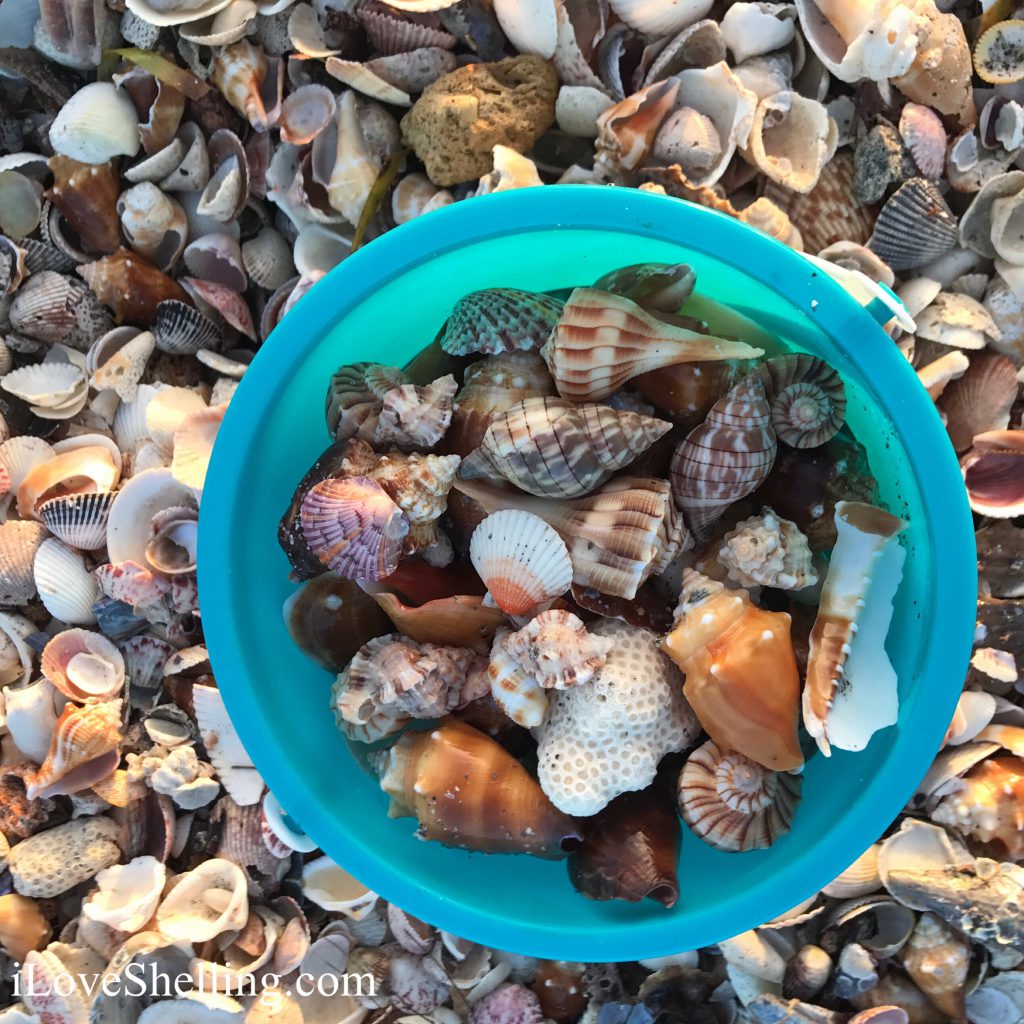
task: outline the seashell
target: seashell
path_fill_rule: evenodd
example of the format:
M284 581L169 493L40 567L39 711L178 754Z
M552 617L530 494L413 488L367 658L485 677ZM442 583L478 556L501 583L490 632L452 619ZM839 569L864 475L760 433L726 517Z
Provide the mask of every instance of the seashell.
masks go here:
M502 30L517 52L524 54L534 54L548 60L554 56L558 37L558 19L556 13L557 4L551 0L533 0L527 3L518 3L513 0L497 0L494 6L494 13Z
M356 91L381 102L409 108L412 104L412 96L404 89L393 83L390 79L396 77L392 72L393 58L381 58L363 63L340 59L335 56L328 56L326 66L328 73L348 86L354 96ZM397 55L400 60L408 59L409 55Z
M500 609L483 604L483 598L473 595L458 595L438 599L416 606L404 604L396 594L370 589L372 598L386 614L398 632L419 643L472 648L482 652L488 649L494 632L506 619Z
M962 459L961 467L972 509L980 514L995 518L1009 518L1018 515L1022 502L1022 473L1024 465L1019 455L1021 449L1019 431L991 431L975 436L973 449Z
M202 279L238 292L244 292L248 286L248 281L240 247L237 241L229 235L217 233L211 233L194 240L184 251L184 261L191 274Z
M7 729L18 750L37 764L45 759L57 720L54 700L59 699L53 686L46 679L40 679L30 685L17 688L9 688L5 691L6 705L6 723Z
M217 222L229 222L238 217L249 198L250 188L248 161L243 147L237 136L228 129L218 129L211 137L209 143L209 155L214 169L196 205L196 215Z
M504 713L515 723L525 728L534 728L543 724L549 711L549 697L539 681L523 666L518 658L510 651L508 643L511 631L500 627L496 633L487 670L491 696Z
M172 452L174 435L180 423L188 416L203 411L207 408L201 396L189 388L169 386L159 388L148 404L146 410L146 425L151 438L161 450L168 453Z
M385 3L369 3L358 9L358 15L373 51L384 55L406 53L425 47L454 48L456 40L454 36L442 28L418 20L401 18Z
M956 220L935 184L923 178L911 178L897 189L880 211L868 246L895 271L913 269L941 257L957 244L958 236Z
M49 538L42 543L36 553L33 568L35 583L41 600L49 613L59 621L73 625L88 625L96 621L92 607L100 595L98 584L87 568L82 556L55 538Z
M962 1020L965 1014L964 1001L968 973L972 956L970 946L935 914L925 913L919 918L912 934L901 952L902 962L910 977L937 1009L948 1016Z
M540 177L536 164L530 159L521 155L517 151L503 145L495 145L492 150L493 168L491 172L481 177L474 195L478 196L520 188L539 186L545 184Z
M157 183L164 192L191 192L204 190L210 178L210 159L205 137L199 127L193 122L184 122L176 134L175 140L180 146L170 143L167 149L124 173L130 179L144 175L148 178L161 176Z
M247 119L256 132L266 132L274 122L273 99L269 111L267 107L267 85L273 85L273 74L269 67L266 55L245 38L219 50L214 59L211 72L211 80L227 101L237 112Z
M937 180L941 177L945 161L947 138L945 129L939 116L929 107L910 102L905 104L901 112L899 124L899 133L922 175L930 180Z
M933 303L916 316L918 338L960 348L971 349L983 348L991 337L997 341L1001 333L985 307L966 294L947 292L940 292Z
M383 398L391 389L411 382L400 369L369 363L356 363L341 366L331 378L326 399L326 416L328 429L338 442L354 437L369 441L375 436L379 415L383 407Z
M233 0L226 7L214 14L179 29L181 38L203 46L222 46L237 42L250 32L259 11L257 4L251 0Z
M749 59L788 46L795 33L795 11L793 7L763 3L739 3L730 7L722 18L721 27L722 34L738 65Z
M143 182L125 191L117 201L117 210L126 239L134 250L150 260L161 270L168 270L174 265L184 249L187 236L187 221L183 209L151 183Z
M577 497L594 489L641 454L670 428L670 424L653 418L596 404L577 406L554 398L528 398L514 405L492 421L479 448L462 462L459 476L470 479L481 476L503 477L532 494L551 497Z
M372 150L360 119L360 111L355 92L347 89L337 101L336 149L332 166L325 186L331 207L341 213L350 224L357 224L373 185L384 164ZM330 72L336 58L330 58L327 65ZM325 139L329 137L326 131L318 137Z
M640 793L627 793L615 799L584 826L584 839L579 849L571 854L568 862L569 876L574 888L589 898L598 900L619 899L637 903L648 897L671 909L679 897L678 866L680 830L669 773L662 773L654 785Z
M153 915L160 901L165 882L166 870L163 863L151 856L140 856L123 865L112 866L98 873L95 880L98 887L81 906L85 918L108 926L118 932L133 934L142 930Z
M531 1024L544 1019L539 997L532 991L523 985L512 983L505 983L484 995L479 996L468 1019L470 1024L497 1024L497 1022L513 1020ZM486 982L482 982L471 991L470 996L474 996Z
M242 869L230 861L220 858L214 858L206 861L177 879L156 910L156 921L160 931L169 938L196 943L210 940L229 931L238 931L245 925L249 912L246 882Z
M33 667L33 652L26 642L27 638L36 631L34 624L19 614L0 612L0 687L7 687L15 683L27 686ZM0 599L6 604L14 603L4 597Z
M72 280L50 271L44 271L30 277L14 298L9 310L10 323L17 331L34 339L46 342L62 342L70 337L76 326L75 305L86 292L85 288L78 285Z
M710 739L691 754L679 776L678 797L680 812L684 821L700 838L713 847L730 852L741 852L769 847L781 836L788 834L800 795L802 777L791 773L771 771L739 753L720 747Z
M456 303L439 339L442 350L453 355L466 355L476 352L491 355L520 350L539 349L550 334L563 308L563 302L546 295L505 288L489 288L466 295Z
M9 483L8 495L0 497L0 511L5 510L10 499L16 492L24 478L34 467L51 459L55 453L49 443L40 438L25 435L11 438L0 443L0 467L6 472Z
M443 436L451 421L453 399L458 386L453 376L449 374L424 387L404 383L388 390L383 396L373 440L378 445L392 444L402 448L414 449L434 447Z
M771 408L771 424L779 440L798 448L815 447L824 443L837 433L845 421L845 390L839 375L824 361L803 353L791 353L770 359L764 364L765 384Z
M924 6L918 13L926 19L926 24L920 33L916 56L908 73L895 80L893 84L910 100L931 105L942 115L951 117L966 127L974 123L976 114L971 81L971 54L963 26L957 17L941 12L934 6Z
M774 431L770 423L770 409L760 375L753 371L729 390L712 408L703 423L690 432L675 450L670 471L673 495L677 504L683 511L690 530L699 538L706 533L731 504L755 490L765 479L773 464L777 447Z
M713 4L707 0L684 0L667 8L653 0L611 0L611 7L621 20L641 33L658 38L672 35L705 17Z
M45 194L75 231L86 248L102 253L113 253L121 243L116 205L119 193L118 175L113 163L84 163L67 156L56 156L47 161L54 178L53 186ZM71 270L62 259L57 265L43 269L65 272Z
M540 613L521 629L509 636L505 642L506 649L546 689L564 689L587 682L603 666L614 643L609 638L594 636L588 633L582 621L568 611L553 609Z
M174 433L171 472L175 479L186 486L201 491L204 485L207 468L215 440L226 409L225 405L213 407L204 407L186 415L179 421Z
M242 260L246 271L251 279L260 287L272 290L281 286L293 275L292 249L280 233L272 228L268 227L263 229L255 236L241 245Z
M48 534L43 527L33 522L11 520L0 524L0 603L5 605L24 606L38 593L33 571L34 558Z
M987 83L1005 85L1015 83L1024 77L1024 64L1018 51L1024 36L1024 23L1018 20L1010 19L993 25L979 37L975 46L973 57L974 67L980 78Z
M20 962L24 961L31 951L37 951L46 946L52 936L52 931L45 915L36 901L14 893L8 893L0 897L0 945L13 960ZM31 1018L25 1017L26 1024Z
M838 143L837 127L824 105L793 91L785 90L761 100L754 113L749 133L749 147L744 151L747 158L771 179L798 193L808 194L817 185L821 171L834 154Z
M204 348L220 348L221 332L210 319L185 301L176 299L160 301L156 308L153 326L154 345L161 351L174 355L192 355Z
M334 119L336 108L335 96L325 87L317 85L306 85L292 92L283 103L278 124L284 141L299 145L307 144Z
M395 187L392 193L392 213L396 224L401 224L431 211L451 204L454 200L450 192L434 185L425 174L413 173L402 178Z
M745 590L733 591L691 569L685 569L674 629L664 639L663 649L687 675L683 691L705 730L724 750L735 751L771 769L785 771L800 767L804 763L796 733L799 715L800 684L790 632L791 619L787 613L765 611L754 606ZM766 691L762 682L767 676L775 680L770 691Z
M563 858L581 837L571 818L558 811L517 761L493 740L462 722L450 720L427 732L406 733L377 760L381 786L391 798L390 817L415 816L419 822L419 836L448 845L483 852L524 852L547 859ZM498 803L489 798L485 783L500 787L507 798ZM454 799L439 799L442 794L451 792L454 779L462 779Z
M121 713L122 701L114 700L87 704L82 708L69 703L58 719L48 754L39 769L27 782L26 794L29 799L45 798L72 793L87 788L111 775L119 763L122 738Z
M232 327L243 333L251 340L256 341L255 328L249 308L243 296L220 284L191 277L183 277L180 283L186 288L190 297L206 310L212 310Z
M74 364L53 361L26 366L6 374L0 381L0 387L29 403L30 410L36 415L45 419L66 419L78 414L84 405L88 394L88 388L83 371Z
M541 519L528 513L512 509L491 514L475 529L470 545L470 557L474 567L486 586L495 604L505 612L516 615L525 615L545 602L566 592L572 582L572 566L565 543L557 533Z
M190 573L195 571L198 539L198 513L193 507L171 507L155 514L151 524L151 538L146 549L146 561L156 570L165 574Z
M327 272L349 255L352 249L352 238L321 224L308 224L301 229L293 247L292 256L295 266L302 275Z
M25 1015L28 1020L66 1021L70 1024L80 1024L88 1019L88 1006L85 997L78 986L59 985L57 978L67 975L67 968L55 953L47 951L29 951L21 968L25 971L24 979L26 983L25 1006L31 1016Z
M637 375L681 362L752 358L764 352L749 345L697 333L657 319L628 298L599 290L578 288L573 291L541 353L562 397L576 401L593 401L608 397Z
M672 109L680 89L679 80L667 80L644 88L606 109L597 119L597 132L595 170L610 178L621 172L634 170L642 164L650 152L661 124Z
M78 90L61 108L49 129L49 141L56 153L88 164L103 164L119 155L135 156L141 145L138 120L135 108L128 95L109 82L92 82Z
M342 913L357 921L371 911L378 900L377 896L327 857L323 856L306 862L302 871L302 889L304 897L329 912ZM323 937L311 946L310 955L303 963L303 968L316 964L327 951L316 948L323 942Z
M812 554L806 538L794 523L776 516L769 508L759 516L754 516L740 522L722 538L722 546L718 552L717 559L726 569L730 578L744 587L766 586L787 590L799 590L817 583L817 575L813 567Z
M894 538L905 528L905 522L883 510L867 504L842 501L836 504L835 519L838 535L822 590L818 612L811 635L803 708L803 724L828 757L833 743L841 749L861 750L875 730L896 721L896 675L883 646L892 613L892 602L901 577L905 551Z
M40 670L66 698L73 702L108 701L116 698L125 684L125 663L120 651L105 637L95 632L79 629L69 629L56 634L43 649Z
M882 888L882 883L878 868L879 845L875 844L870 847L823 889L824 894L838 899L848 899L870 894Z
M128 327L114 329L99 337L90 348L87 355L86 368L90 374L89 381L90 386L101 391L108 388L124 401L131 401L137 394L138 386L154 348L154 338L150 332L140 332L135 328Z
M20 246L16 245L4 236L0 236L0 285L3 285L3 294L10 295L15 293L29 273L25 259L26 253Z
M39 185L31 179L17 172L8 170L0 172L0 228L15 238L33 232L40 226L42 210L41 198L42 191Z
M974 437L987 431L1005 429L1009 422L1010 410L1017 396L1019 385L1013 363L1004 356L991 352L982 352L975 355L964 372L943 389L937 406L946 416L947 431L956 451L963 452L971 447Z
M236 804L245 807L258 803L263 793L264 785L239 739L236 731L229 718L220 691L210 686L195 685L192 692L196 718L204 746L222 784ZM169 662L165 669L165 676L173 663Z
M121 248L114 254L78 267L78 272L85 280L97 298L112 310L118 322L147 327L153 323L159 303L168 299L187 300L181 286L133 251Z
M150 523L155 514L166 508L194 504L193 493L174 479L170 470L165 467L136 473L118 492L110 510L107 525L107 552L111 563L133 562L142 568L147 565L145 551L150 539Z
M563 84L560 89L556 101L555 111L557 124L561 130L572 136L593 139L598 135L598 119L615 103L602 89L587 85L573 85Z
M115 440L120 449L127 453L134 453L143 445L151 442L146 423L146 409L157 389L151 385L140 384L133 399L122 401L115 414L112 426Z

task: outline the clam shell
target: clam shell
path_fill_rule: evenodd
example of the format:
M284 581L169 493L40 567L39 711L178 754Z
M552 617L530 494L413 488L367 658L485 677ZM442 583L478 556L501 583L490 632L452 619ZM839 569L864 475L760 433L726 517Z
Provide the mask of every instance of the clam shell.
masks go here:
M78 494L62 495L43 502L38 508L39 518L56 537L72 547L84 550L95 550L106 544L106 523L115 495L109 492L88 492Z
M440 338L441 347L451 355L467 355L473 353L492 355L508 351L539 349L546 340L561 313L563 302L545 295L506 288L491 288L471 293L458 301L452 311Z
M1004 356L991 352L979 352L971 358L970 365L964 374L946 386L937 404L946 417L947 432L956 451L962 452L970 448L976 435L992 430L1003 430L1008 426L1011 408L1017 396L1020 386L1013 363Z
M19 606L26 604L38 593L33 568L36 555L47 536L46 530L36 522L11 520L0 524L0 604Z
M243 296L221 284L192 277L185 277L180 280L182 285L201 308L205 310L212 310L232 327L240 331L252 340L256 340L255 329L249 308Z
M213 939L227 931L239 931L245 925L249 912L246 880L241 868L226 859L214 858L178 878L156 910L156 921L161 932L171 938L191 942L202 942Z
M217 770L217 776L235 803L243 808L259 803L264 789L263 781L256 771L231 722L219 690L208 686L198 685L193 688L193 699L196 718L204 745L212 763Z
M224 46L238 41L250 31L259 12L257 4L251 0L233 0L224 9L197 22L190 23L188 27L179 29L180 37L202 46Z
M258 286L272 290L279 288L292 277L294 270L291 247L280 233L272 228L268 227L262 229L256 236L242 244L241 249L243 263L248 274Z
M475 529L470 544L470 559L496 605L509 614L524 615L536 610L539 605L565 593L572 583L572 565L565 543L555 530L537 516L517 510L506 510L490 515Z
M96 621L92 606L100 596L99 586L91 573L87 568L81 555L56 538L49 538L42 543L35 556L33 569L34 577L39 596L46 609L58 620L73 625L89 625Z
M133 103L126 93L109 82L93 82L79 89L61 108L49 129L49 138L55 152L89 164L102 164L119 155L135 156L141 145L138 117Z
M168 299L158 304L153 329L154 342L158 349L173 355L193 355L202 348L220 348L221 332L211 320L198 310L184 302Z
M570 135L585 138L596 138L598 133L598 119L615 102L601 89L586 85L561 85L556 102L556 120L560 129Z
M610 0L611 7L621 20L643 34L659 38L672 35L705 17L712 7L712 0L685 0L667 5L656 0Z
M175 479L194 490L202 490L213 445L227 406L204 407L188 414L179 422L173 434L173 456L170 470Z
M110 491L116 486L120 475L118 464L106 446L90 444L57 454L51 459L36 466L27 473L19 486L17 496L19 513L24 518L38 516L38 506L44 501L59 495Z
M144 471L133 476L118 492L111 507L107 524L107 550L110 563L133 562L140 566L147 566L146 549L150 539L150 523L156 514L166 508L194 504L193 492L174 479L169 469L159 468Z
M958 242L957 222L941 194L933 183L923 178L911 178L901 186L885 204L880 212L867 245L895 271L913 269L937 259L952 249Z
M324 86L309 84L301 87L292 92L284 101L278 123L282 140L299 146L309 144L333 119L336 111L335 96Z
M244 292L248 284L240 246L232 236L219 233L211 233L196 239L184 251L184 262L190 273L194 276L223 286L238 292Z

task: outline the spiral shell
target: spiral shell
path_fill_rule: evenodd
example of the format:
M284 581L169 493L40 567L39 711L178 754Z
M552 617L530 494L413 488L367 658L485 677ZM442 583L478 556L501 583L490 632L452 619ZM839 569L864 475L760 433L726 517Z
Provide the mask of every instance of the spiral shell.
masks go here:
M325 405L325 413L328 430L339 442L355 437L373 442L385 395L392 389L411 383L406 374L397 368L374 363L361 362L341 366L332 377L328 387Z
M458 301L452 311L440 338L441 349L453 355L468 355L474 353L493 355L509 351L539 349L548 337L562 309L562 302L547 295L508 288L491 288L471 293Z
M690 530L699 538L703 537L731 504L754 491L770 473L777 449L775 434L770 422L770 409L759 374L753 371L731 389L712 408L704 422L689 433L674 452L670 472L675 500L684 513Z
M745 587L766 586L789 590L798 590L814 584L817 580L807 539L794 523L776 516L769 508L759 516L751 517L739 523L725 535L718 553L718 560L726 569L730 578Z
M549 705L548 694L535 677L524 667L519 659L510 651L508 641L513 634L507 628L499 628L496 634L488 665L488 678L491 694L495 702L513 722L525 728L533 728L542 724L547 716Z
M846 402L844 385L837 372L821 359L802 353L792 353L770 359L764 366L765 384L771 408L771 423L779 440L798 448L818 447L835 435L844 423Z
M781 836L789 832L799 798L802 780L799 775L771 771L737 752L725 750L709 740L691 754L679 776L678 797L681 816L691 830L711 846L730 852L738 852L769 847Z

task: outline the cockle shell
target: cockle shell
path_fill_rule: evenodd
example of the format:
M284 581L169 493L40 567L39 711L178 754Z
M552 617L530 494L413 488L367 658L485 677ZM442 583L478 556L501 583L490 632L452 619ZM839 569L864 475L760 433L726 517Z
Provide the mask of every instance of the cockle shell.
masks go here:
M95 621L93 605L100 595L98 584L87 568L81 555L57 539L49 538L43 542L36 553L33 568L36 585L43 604L54 618L72 625L88 625Z
M158 905L165 884L166 870L163 863L151 856L139 856L125 864L103 869L96 877L97 890L82 904L82 914L90 920L96 921L123 933L132 934L141 930L151 918Z
M795 523L776 516L769 508L763 513L740 522L722 538L722 546L718 552L718 560L726 569L730 578L744 587L765 586L788 590L798 590L815 584L817 579L808 542Z
M924 178L910 178L888 200L878 215L872 235L868 242L869 247L895 271L912 269L930 262L944 255L958 243L957 221L936 185Z
M119 763L122 738L121 700L88 703L81 708L69 703L58 719L48 754L38 771L28 781L26 792L29 799L69 794L87 788L111 775Z
M217 325L202 312L182 300L173 298L160 301L156 308L152 332L156 348L173 355L192 355L204 348L220 348L221 332Z
M779 440L798 448L816 447L828 441L841 427L845 420L845 389L839 375L825 361L803 353L791 353L769 359L764 365L766 393L771 407L771 423Z
M775 434L770 422L770 409L759 374L753 371L727 392L712 408L703 423L688 434L674 452L670 472L674 498L683 511L690 530L699 538L705 535L731 504L755 490L770 472L777 448Z
M47 538L47 531L37 523L11 520L0 524L0 601L5 605L21 606L26 604L36 595L37 591L33 568L37 552Z
M433 184L425 174L414 172L403 177L395 187L391 198L392 211L396 224L402 224L424 214L451 204L455 200L450 192Z
M614 0L611 4L612 8L622 21L643 34L659 38L674 35L681 30L705 17L713 4L708 0L683 0L667 7L652 0Z
M226 859L214 858L178 878L156 910L156 920L161 932L171 938L194 942L205 942L227 931L238 931L245 925L249 912L246 882L241 868Z
M91 551L103 546L106 539L106 523L114 497L113 493L87 492L78 494L61 495L44 501L37 506L38 517L56 537L72 547Z
M583 622L570 612L559 609L552 609L535 616L526 626L509 636L505 642L506 648L544 688L561 690L588 682L604 664L614 644L612 639L593 635L588 632Z
M705 730L724 750L734 750L774 771L797 769L804 763L797 735L800 703L800 682L790 632L791 618L787 613L763 611L753 604L745 590L733 591L691 569L685 569L675 625L663 642L663 650L687 675L683 691ZM763 686L765 677L774 680L771 689Z
M407 733L383 755L379 771L382 789L392 798L390 817L415 816L420 823L419 834L424 838L459 847L488 852L526 852L549 859L563 858L581 837L571 818L558 811L520 764L495 741L462 722L450 720L426 732ZM459 780L455 799L440 799L443 794L452 792L455 780ZM503 798L496 802L490 794L501 791Z
M118 175L113 163L84 163L67 156L54 156L48 161L55 181L45 195L57 208L88 250L104 253L114 252L121 243L116 205L119 192ZM37 267L33 270L71 270L60 265L49 267Z
M74 702L107 701L116 697L124 687L126 673L124 660L121 653L113 643L101 634L83 629L70 629L56 634L47 644L42 653L40 668L42 672L65 697Z
M892 603L900 580L906 552L895 539L907 523L883 510L863 503L839 501L834 512L838 538L830 560L811 637L803 705L803 723L827 757L833 743L841 749L861 750L875 730L896 721L896 674L883 647L892 613Z
M941 176L945 160L947 141L945 129L939 116L929 107L912 102L905 105L900 115L899 132L904 143L910 151L920 171L927 179L938 180Z
M470 545L470 559L496 605L510 614L526 615L544 603L565 593L572 582L572 566L566 546L556 531L536 516L517 510L506 510L489 515L474 531Z
M736 852L769 847L781 836L788 833L799 799L802 779L800 775L768 770L760 764L734 751L722 748L710 739L691 754L679 776L678 793L680 812L687 825L704 841L719 849Z
M42 271L29 278L14 297L9 310L10 324L20 333L37 340L49 342L77 342L79 307L88 293L87 289L70 278L51 271Z
M701 334L657 319L628 298L599 290L578 288L570 296L548 340L541 351L561 396L579 403L607 398L634 376L680 362L754 358L764 351L745 344Z
M562 301L543 294L508 288L489 288L466 295L455 304L440 337L440 346L451 355L467 355L478 352L488 355L540 348L549 336L563 308Z
M49 138L55 152L86 163L102 164L119 155L135 156L141 146L139 124L135 108L127 93L108 82L93 82L79 89L62 107L49 130Z
M49 460L56 454L50 444L43 439L27 435L9 438L0 445L0 467L7 471L10 489L9 495L15 493L26 475L36 466ZM0 509L5 509L10 497L6 496L0 498Z
M624 468L671 428L669 423L635 413L595 404L576 406L562 400L547 398L531 398L517 403L493 420L479 448L462 462L460 476L470 479L481 476L502 477L533 494L551 497L576 497L591 491L610 477L615 470Z
M82 370L72 363L54 362L43 362L22 367L5 374L0 383L4 390L34 406L45 410L51 407L62 407L78 400L85 379Z
M212 407L204 407L186 415L178 422L173 435L173 453L171 472L175 479L186 486L198 491L203 489L207 470L214 443L226 410L226 404Z
M292 275L294 271L291 248L280 233L271 227L265 227L254 237L243 243L241 247L242 258L245 269L254 282L261 287L274 290L284 284Z

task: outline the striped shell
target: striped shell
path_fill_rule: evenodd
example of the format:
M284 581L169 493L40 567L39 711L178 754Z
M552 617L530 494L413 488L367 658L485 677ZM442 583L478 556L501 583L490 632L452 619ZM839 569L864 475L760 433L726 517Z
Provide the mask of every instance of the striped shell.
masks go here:
M626 297L647 310L676 313L692 294L696 283L696 274L691 266L684 264L641 263L619 268L604 275L591 287Z
M899 123L899 132L903 142L909 150L918 168L926 178L937 180L941 177L948 143L945 129L941 119L930 107L908 102L902 110Z
M451 421L454 397L458 387L455 377L449 374L425 386L403 384L387 391L382 400L373 441L380 446L395 445L403 449L432 448L443 437Z
M933 261L951 250L958 243L958 222L935 184L927 179L916 177L908 180L891 196L878 215L868 246L895 271L909 270Z
M393 573L402 554L402 542L409 529L407 518L378 483L366 477L352 477L341 479L327 479L313 486L303 498L299 518L302 534L312 553L325 567L351 579L378 580Z
M563 400L548 398L530 398L513 405L491 423L479 448L464 460L459 475L470 479L481 476L503 478L530 493L545 497L570 498L588 493L608 479L614 472L627 466L670 429L670 423L650 417L597 404L574 405Z
M509 614L525 615L536 610L539 605L565 593L572 583L572 567L566 545L555 530L538 517L516 509L510 509L495 513L484 519L474 532L470 544L470 560L497 606Z
M42 502L61 495L111 491L117 485L120 473L119 466L110 450L103 445L87 445L57 454L51 459L37 465L27 473L18 488L17 501L19 514L24 518L37 515Z
M10 520L0 525L0 604L19 606L27 604L36 594L36 585L33 572L33 566L36 553L47 538L47 531L36 522Z
M595 289L577 288L571 295L549 339L541 351L561 396L576 401L593 401L610 396L631 379L641 374L682 362L751 358L763 354L763 350L697 332L657 319L628 298Z
M771 359L764 365L766 390L771 408L771 423L779 440L798 448L818 447L835 435L844 423L846 402L844 385L837 372L821 359L802 353L791 353Z
M33 565L34 578L42 603L54 618L71 625L88 625L95 621L93 605L101 595L97 580L87 567L82 556L59 540L52 537L44 541L36 553Z
M670 470L673 492L677 504L683 511L690 529L698 538L705 535L731 504L754 491L768 475L775 458L777 443L770 421L770 409L759 373L751 372L713 406L704 422L689 433L674 452Z
M334 373L328 386L325 404L325 413L328 430L339 442L356 436L369 442L373 440L385 394L394 388L411 383L405 373L397 368L374 363L361 362L342 366Z
M106 541L106 524L115 495L110 492L86 492L88 493L61 495L47 500L38 507L38 515L50 532L70 546L85 550L94 550L103 546Z
M510 630L503 628L498 630L490 656L488 675L492 696L498 705L513 722L525 728L533 728L541 725L547 716L549 701L548 695L537 679L530 675L508 648L508 640L513 635Z
M43 651L40 667L42 672L65 697L78 703L115 698L125 684L125 663L121 652L103 635L89 630L69 629L57 634L47 644Z
M492 355L508 351L538 349L546 341L562 310L562 302L547 295L508 288L489 288L466 295L456 303L441 334L440 343L443 350L454 355L477 353Z
M154 324L152 330L156 348L171 355L193 355L203 348L216 349L220 347L221 333L218 327L204 314L187 303L174 299L167 299L157 304Z
M691 754L679 777L678 798L681 815L692 831L712 847L731 852L738 852L769 847L781 836L788 833L799 798L802 779L799 775L771 771L737 752L724 750L709 740Z

